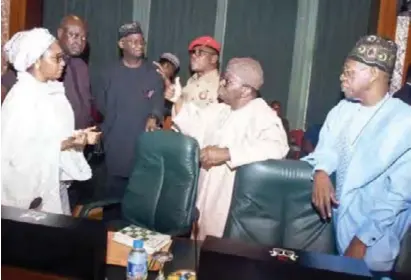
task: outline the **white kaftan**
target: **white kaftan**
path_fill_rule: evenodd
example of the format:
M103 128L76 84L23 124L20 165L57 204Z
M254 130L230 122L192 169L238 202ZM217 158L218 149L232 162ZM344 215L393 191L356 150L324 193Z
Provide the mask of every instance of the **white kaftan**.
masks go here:
M229 148L231 160L225 164L206 170L201 168L199 182L199 191L196 205L200 211L198 239L203 239L208 235L222 237L231 201L235 176L236 168L249 163L271 159L283 159L288 151L287 137L280 118L269 107L264 100L258 98L251 101L245 106L237 110L232 110L227 104L212 104L202 110L191 103L185 103L173 121L183 133L196 138L201 148L214 145L223 148Z
M34 198L41 197L43 201L40 210L59 214L70 214L70 208L68 207L67 188L72 180L88 180L91 176L91 170L82 153L74 150L66 151L61 151L61 142L74 134L74 117L72 109L65 95L62 83L58 82L52 82L42 83L38 81L30 74L26 72L19 72L17 81L8 94L3 104L1 114L1 137L2 151L1 155L2 177L2 204L27 209Z

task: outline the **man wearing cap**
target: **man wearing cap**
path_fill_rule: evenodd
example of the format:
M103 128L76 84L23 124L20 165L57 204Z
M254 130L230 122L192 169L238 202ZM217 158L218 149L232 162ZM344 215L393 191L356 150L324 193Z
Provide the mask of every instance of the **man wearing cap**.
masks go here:
M201 108L192 103L185 102L183 96L174 102L175 115L173 119L176 129L197 139L201 149L200 157L201 167L199 182L199 192L196 205L200 212L199 225L199 239L204 239L206 235L221 237L223 233L230 205L236 169L243 165L268 159L279 159L284 158L289 149L285 132L281 120L265 101L258 97L258 92L263 83L263 71L259 62L251 58L234 58L229 61L218 90L219 97L224 103L211 104L205 108ZM165 96L173 100L174 96Z
M187 82L181 93L183 102L190 102L201 108L204 108L210 104L218 102L218 96L217 92L220 78L218 69L219 61L219 55L221 48L220 44L213 38L209 36L203 36L195 39L191 42L188 49L190 57L190 67L193 74ZM179 79L176 79L175 84L176 86L180 87ZM161 73L165 71L160 66L157 72Z
M154 65L158 67L162 71L158 71L162 76L164 80L165 84L166 87L170 86L173 83L180 68L180 61L177 56L171 53L163 53L160 57L159 61L158 62L154 62Z
M175 82L176 77L178 72L180 68L180 62L177 56L171 53L163 53L160 57L159 62L153 62L154 65L159 69L158 73L163 77L165 88L172 86ZM165 102L164 123L163 128L170 128L170 119L172 107L172 103L166 100Z
M154 130L162 120L164 107L164 85L161 77L156 71L155 67L144 59L145 41L140 24L136 22L121 25L118 32L119 38L118 45L122 53L122 58L108 69L102 76L99 89L96 97L99 108L104 117L104 121L102 125L108 180L108 197L122 197L135 161L134 154L136 142L140 134L147 130Z
M314 167L314 183L312 199L315 206L324 220L332 218L334 222L339 252L347 256L363 259L372 271L388 271L392 269L399 252L401 240L411 224L411 111L409 106L388 94L389 83L396 59L397 48L395 42L372 35L361 38L347 57L340 79L345 98L330 111L321 130L318 144L314 152L304 159ZM336 185L335 190L329 176L336 172Z

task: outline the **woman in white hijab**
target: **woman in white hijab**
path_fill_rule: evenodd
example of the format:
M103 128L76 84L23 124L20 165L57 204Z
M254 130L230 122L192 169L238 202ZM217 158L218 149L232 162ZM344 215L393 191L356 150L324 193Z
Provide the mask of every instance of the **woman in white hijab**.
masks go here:
M92 128L81 131L74 131L74 117L72 109L65 95L63 84L57 80L62 74L65 63L63 59L63 52L56 40L46 29L39 28L17 33L5 45L4 49L8 60L18 72L17 77L17 83L12 87L5 100L1 112L1 137L2 151L1 155L2 177L2 192L1 196L2 204L5 205L28 209L32 201L37 198L41 198L41 205L36 209L47 212L70 215L70 211L67 190L72 180L88 180L91 176L91 170L83 155L82 150L85 144L93 144L98 135Z

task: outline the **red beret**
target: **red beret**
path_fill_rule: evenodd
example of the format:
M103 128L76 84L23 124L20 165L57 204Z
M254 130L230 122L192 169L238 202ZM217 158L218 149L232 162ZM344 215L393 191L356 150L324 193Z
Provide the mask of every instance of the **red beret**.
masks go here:
M190 44L188 49L190 51L194 49L194 47L201 45L213 48L214 49L218 52L220 52L221 48L221 45L213 38L209 36L202 36L193 40Z

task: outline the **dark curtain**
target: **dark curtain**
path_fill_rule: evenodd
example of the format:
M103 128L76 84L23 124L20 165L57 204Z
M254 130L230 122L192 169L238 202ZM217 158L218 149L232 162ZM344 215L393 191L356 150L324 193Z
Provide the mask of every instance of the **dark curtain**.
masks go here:
M262 95L267 101L278 100L283 104L285 114L287 103L295 35L296 20L298 0L262 0L251 2L247 0L237 0L233 1L229 1L227 17L224 52L224 66L231 57L252 57L258 60L262 65L264 70L265 82L261 91Z
M158 0L152 0L151 5L151 10L149 27L148 50L148 58L151 60L157 60L162 53L167 52L175 53L179 57L181 65L180 76L184 83L189 76L189 65L188 46L191 40L198 36L207 35L213 36L216 14L217 0L174 0L170 1Z
M85 55L85 59L89 62L92 87L97 82L97 78L102 68L109 66L114 61L118 59L117 32L119 26L124 23L132 20L133 0L123 0L119 1L107 0L44 0L44 12L43 25L55 34L61 20L65 15L74 14L79 16L86 20L88 27L88 37L89 47Z
M320 0L317 22L316 39L313 60L312 72L307 112L307 125L320 124L325 120L326 115L332 107L338 103L342 96L339 78L346 57L348 53L360 37L367 34L372 0L350 0L338 1Z

